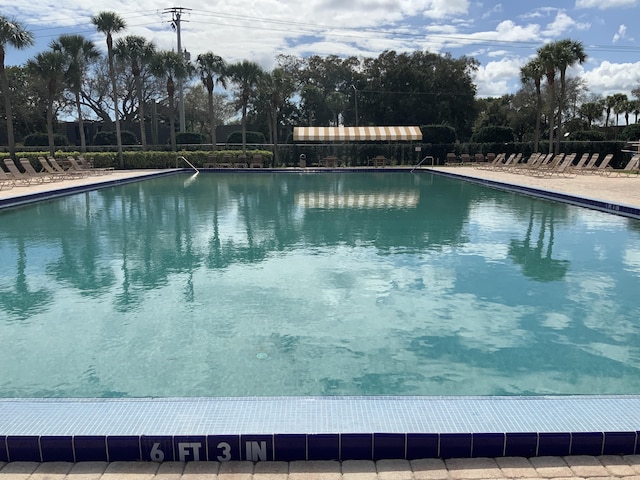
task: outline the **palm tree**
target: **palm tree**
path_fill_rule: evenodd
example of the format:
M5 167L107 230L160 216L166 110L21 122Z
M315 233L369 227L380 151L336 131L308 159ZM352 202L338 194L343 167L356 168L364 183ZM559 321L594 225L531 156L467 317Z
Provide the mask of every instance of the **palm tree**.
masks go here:
M114 12L103 11L92 17L91 21L96 27L98 31L106 35L107 51L108 55L109 73L112 89L112 96L114 108L117 148L120 167L124 167L124 162L122 148L122 142L120 124L118 101L118 92L116 82L116 74L114 65L113 40L112 35L125 29L126 23L121 17Z
M226 89L226 70L227 66L225 62L221 57L210 52L203 53L197 56L197 68L202 81L208 92L208 108L210 135L211 137L212 149L216 151L216 119L214 109L214 100L213 93L216 82L220 84Z
M577 63L582 64L586 61L586 55L582 42L565 39L555 42L554 48L556 55L557 67L560 74L560 100L558 108L558 131L556 147L556 153L559 153L560 139L562 136L563 125L562 123L564 111L566 107L566 70Z
M53 106L56 99L60 93L66 67L66 57L62 52L51 50L37 54L35 58L27 62L27 69L42 80L46 88L47 102L46 114L49 149L50 156L54 156L55 152L55 147L53 127Z
M86 152L86 139L83 121L81 98L81 92L89 61L90 62L97 59L100 55L93 42L85 39L82 35L70 34L68 35L62 35L50 45L53 50L61 52L66 56L67 64L67 69L65 75L65 82L70 91L74 94L76 107L81 147L81 152Z
M166 78L166 85L169 104L170 138L172 151L176 151L175 114L175 80L186 80L190 75L192 71L192 67L186 59L183 54L172 51L161 51L156 53L151 63L151 72L158 78Z
M611 113L615 105L616 99L611 95L605 98L605 108L606 114L605 123L605 127L608 127L609 122Z
M13 117L10 92L8 79L4 64L5 60L6 47L10 46L17 49L23 49L33 44L34 42L32 33L26 30L21 24L14 20L9 20L7 17L0 15L0 84L4 98L7 129L7 134L10 156L15 160L15 141L13 125Z
M542 111L542 103L541 82L544 75L543 65L538 58L534 58L522 67L520 71L522 84L525 84L532 80L534 84L536 92L536 118L534 140L534 152L538 152L540 135L540 127Z
M612 95L612 108L615 113L616 117L616 127L619 123L619 115L624 113L627 105L628 99L627 94L617 93Z
M259 97L263 99L264 108L268 113L269 121L268 121L271 140L273 144L273 166L279 165L278 154L278 142L279 120L280 111L283 105L291 96L296 89L294 77L285 68L277 67L270 73L264 73L261 78L260 84L258 88L260 92Z
M538 58L541 64L547 80L547 84L549 92L548 96L549 114L549 149L548 153L553 153L554 128L555 112L555 80L557 65L557 59L558 55L556 49L556 44L553 43L549 43L538 49Z
M256 63L245 60L244 61L236 63L228 67L228 75L232 81L238 88L236 93L242 112L241 122L242 138L242 150L244 155L246 155L246 123L247 111L250 100L254 97L256 88L261 78L264 74L264 70Z
M147 148L145 124L144 99L141 76L142 68L150 63L155 53L156 49L154 44L146 41L144 37L134 35L130 35L116 41L114 52L115 56L123 61L129 62L134 79L138 104L138 117L140 125L140 139L143 151Z

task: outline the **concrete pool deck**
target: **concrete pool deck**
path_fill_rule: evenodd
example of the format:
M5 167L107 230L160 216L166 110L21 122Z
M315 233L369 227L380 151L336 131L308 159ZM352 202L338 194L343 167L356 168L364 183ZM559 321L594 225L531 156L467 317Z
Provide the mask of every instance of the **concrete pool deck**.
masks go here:
M109 463L100 461L43 463L28 461L0 462L0 480L67 478L79 480L100 479L104 480L169 478L174 479L354 479L430 479L437 480L452 479L469 480L486 478L617 478L640 479L640 454L617 455L549 455L530 458L509 456L499 457L401 460L289 461L255 462L248 461L214 462L140 462L114 461ZM577 197L599 200L603 202L640 208L640 179L624 177L579 176L574 178L538 178L498 171L477 170L471 167L435 167L439 173L461 176L478 181L488 181L561 193ZM45 198L62 189L74 189L93 188L104 182L121 183L170 172L156 171L130 171L48 184L0 190L0 204L21 199L26 201ZM634 419L632 431L640 430ZM634 450L638 444L635 434ZM630 428L622 427L628 434Z

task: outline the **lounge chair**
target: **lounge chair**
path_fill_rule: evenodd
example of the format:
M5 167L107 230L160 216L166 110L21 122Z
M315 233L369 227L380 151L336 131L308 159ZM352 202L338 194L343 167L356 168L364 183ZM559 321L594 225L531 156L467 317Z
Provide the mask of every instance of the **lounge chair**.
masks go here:
M572 167L572 170L577 171L585 166L590 157L589 153L584 153L576 165Z
M446 155L445 165L454 166L459 166L460 164L457 159L456 153L450 152Z
M253 156L249 166L251 168L262 168L264 167L264 163L262 155L258 154L253 155Z
M497 167L504 161L505 157L505 154L503 153L499 153L501 154L496 155L495 154L491 160L480 164L475 164L475 168L483 170L486 169L494 169L492 168ZM487 158L489 158L489 155L493 155L492 154L488 154Z
M0 169L0 191L3 187L8 186L12 189L16 184L15 180L1 168Z
M17 184L26 185L30 185L34 179L34 178L20 171L12 159L4 159L4 162L11 175Z
M74 178L75 176L66 172L61 168L58 170L54 168L46 158L42 157L38 157L39 162L41 165L42 169L40 173L47 173L58 179L62 180L67 179Z
M47 161L56 172L61 173L67 176L67 178L79 178L83 177L88 176L90 172L86 171L66 170L58 163L56 159L52 157L48 157Z
M232 161L232 167L235 168L246 168L248 164L246 155L242 154L235 157Z
M640 158L640 154L634 154L627 163L623 169L611 169L608 174L616 174L617 176L626 175L628 176L635 175L637 176L640 172L639 167Z
M107 167L95 168L93 161L89 161L85 159L81 154L77 158L77 162L81 167L90 171L94 171L98 172L102 174L106 174L110 173L114 171L114 167Z
M83 172L89 175L103 175L114 169L104 168L106 169L98 168L89 168L82 166L78 163L74 157L68 155L67 159L70 165L70 171L77 172Z
M607 175L610 175L612 168L608 165L613 158L613 154L607 154L601 161L597 166L588 167L588 166L580 170L580 173ZM591 161L588 163L591 164Z
M29 160L25 158L21 158L19 161L26 174L32 177L39 183L49 182L62 179L59 176L50 174L47 172L38 172L34 169Z
M515 163L511 165L507 168L510 173L514 173L518 174L523 173L527 173L538 166L543 158L542 154L536 153L532 153L526 161L521 163Z
M504 163L500 164L496 169L497 170L507 170L507 171L514 166L519 164L522 158L522 153L518 153L516 154L512 153L507 159Z
M576 153L566 155L562 154L556 155L551 163L548 167L543 167L534 170L533 175L536 176L551 176L556 175L568 177L575 176L571 169L572 164L575 159Z

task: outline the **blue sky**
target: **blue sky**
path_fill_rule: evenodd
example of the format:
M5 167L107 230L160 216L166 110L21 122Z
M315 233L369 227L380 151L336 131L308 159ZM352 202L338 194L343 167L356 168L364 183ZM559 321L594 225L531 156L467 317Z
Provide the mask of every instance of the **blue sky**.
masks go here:
M123 34L142 34L161 48L169 49L177 47L176 33L171 26L171 15L164 11L174 6L185 7L182 17L182 46L192 54L192 58L205 51L212 51L230 62L249 59L270 70L278 53L305 56L313 54L374 57L385 50L407 51L426 50L437 53L449 53L455 57L466 55L474 57L481 63L475 77L479 96L497 96L517 91L519 87L519 69L546 42L567 38L582 41L588 56L586 63L571 70L568 74L582 77L591 92L604 95L621 92L629 95L632 88L640 87L640 33L636 25L640 19L640 0L558 0L554 2L531 0L476 1L470 0L249 0L218 0L209 4L194 0L173 4L152 0L127 1L67 0L63 3L51 1L16 0L3 7L3 15L16 19L34 33L37 45L23 52L8 48L5 65L22 64L63 33L82 33L105 49L104 37L96 33L89 19L102 10L116 11L128 24Z

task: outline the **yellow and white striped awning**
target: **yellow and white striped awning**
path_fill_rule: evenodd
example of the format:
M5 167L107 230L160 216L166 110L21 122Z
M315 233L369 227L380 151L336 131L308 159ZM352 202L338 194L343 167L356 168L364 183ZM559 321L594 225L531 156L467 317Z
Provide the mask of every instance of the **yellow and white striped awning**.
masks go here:
M422 140L422 134L419 126L367 126L363 127L294 127L294 141L326 141L330 142L339 141L418 141Z

